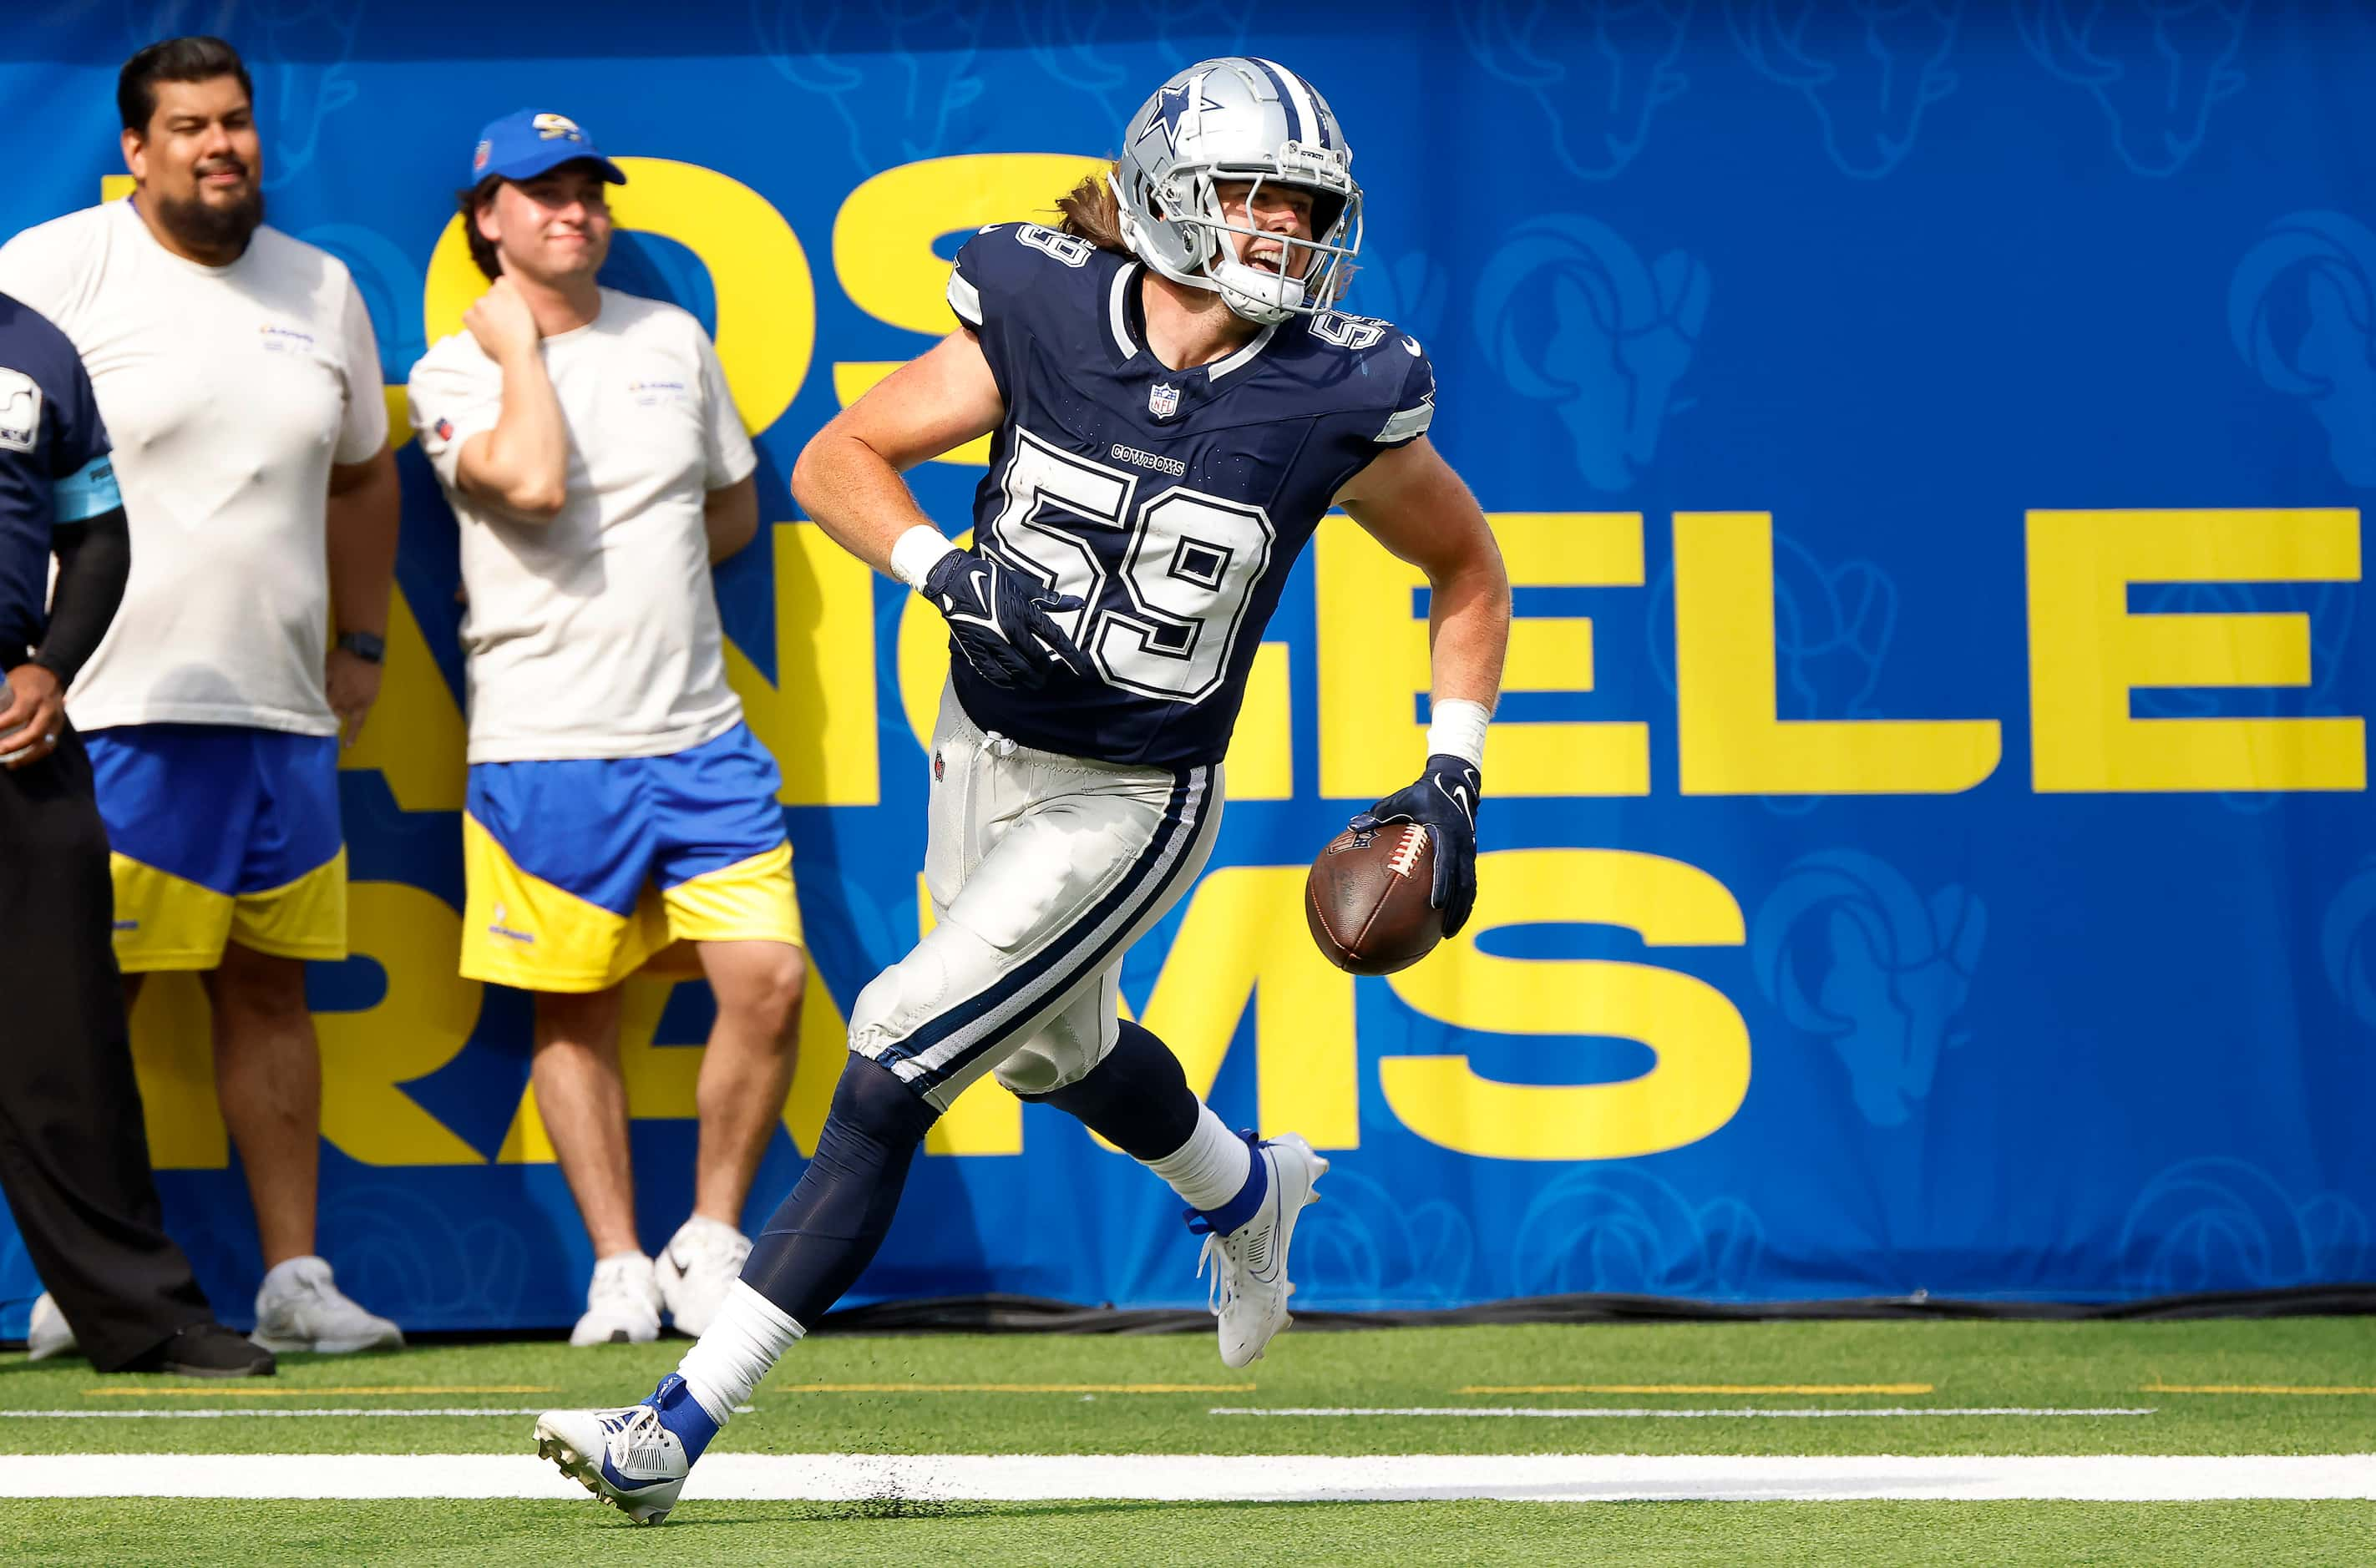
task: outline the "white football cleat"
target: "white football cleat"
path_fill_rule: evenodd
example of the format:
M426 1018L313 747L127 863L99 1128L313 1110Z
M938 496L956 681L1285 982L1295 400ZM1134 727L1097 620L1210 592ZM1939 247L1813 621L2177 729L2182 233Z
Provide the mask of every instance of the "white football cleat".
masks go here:
M1224 1364L1238 1369L1263 1356L1267 1343L1293 1322L1286 1307L1294 1289L1286 1273L1290 1239L1302 1207L1318 1200L1314 1183L1330 1167L1301 1136L1289 1134L1260 1143L1253 1152L1268 1165L1268 1191L1254 1217L1228 1235L1207 1234L1198 1265L1200 1277L1209 1263L1214 1268L1209 1305L1218 1319L1219 1352Z
M319 1256L306 1255L283 1261L266 1274L255 1301L256 1326L250 1337L253 1343L276 1353L303 1352L342 1354L376 1349L399 1349L405 1341L395 1323L368 1312L337 1289L330 1265Z
M29 1360L39 1360L77 1352L79 1348L75 1335L50 1293L45 1290L36 1300L30 1312L26 1346Z
M675 1329L696 1338L707 1330L752 1250L752 1241L730 1225L696 1215L683 1223L653 1263L659 1289Z
M588 1309L572 1330L570 1345L583 1347L610 1343L645 1343L656 1340L659 1334L661 1300L652 1260L638 1253L618 1254L598 1260L587 1294Z
M539 1456L552 1461L600 1500L619 1509L637 1524L658 1524L674 1508L691 1465L681 1440L661 1423L659 1411L648 1404L605 1409L549 1411L540 1418L535 1428Z

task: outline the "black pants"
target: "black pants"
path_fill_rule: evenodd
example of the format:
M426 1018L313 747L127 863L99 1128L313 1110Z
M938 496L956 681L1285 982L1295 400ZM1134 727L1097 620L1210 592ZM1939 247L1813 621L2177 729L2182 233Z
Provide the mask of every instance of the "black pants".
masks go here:
M0 1186L30 1257L92 1363L102 1372L121 1369L181 1329L213 1316L183 1253L162 1231L118 969L112 950L113 898L107 838L95 804L90 766L79 738L69 728L51 757L13 770L0 768Z

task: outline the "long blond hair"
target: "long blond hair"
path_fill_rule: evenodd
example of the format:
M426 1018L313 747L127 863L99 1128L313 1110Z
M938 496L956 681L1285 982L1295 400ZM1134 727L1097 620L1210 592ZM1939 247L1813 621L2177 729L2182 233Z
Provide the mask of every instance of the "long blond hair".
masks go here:
M1119 207L1111 178L1113 167L1110 164L1090 173L1054 205L1062 215L1061 232L1087 240L1099 249L1124 255L1132 254L1123 236Z

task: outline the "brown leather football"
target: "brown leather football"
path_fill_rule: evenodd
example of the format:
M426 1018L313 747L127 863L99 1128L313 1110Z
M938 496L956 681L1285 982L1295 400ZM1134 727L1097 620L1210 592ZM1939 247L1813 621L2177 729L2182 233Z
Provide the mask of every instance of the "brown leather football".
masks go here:
M1435 847L1428 828L1415 823L1393 823L1360 833L1349 828L1331 841L1314 861L1307 883L1307 921L1317 945L1335 966L1359 975L1384 975L1405 968L1425 956L1442 939L1442 911L1431 907Z

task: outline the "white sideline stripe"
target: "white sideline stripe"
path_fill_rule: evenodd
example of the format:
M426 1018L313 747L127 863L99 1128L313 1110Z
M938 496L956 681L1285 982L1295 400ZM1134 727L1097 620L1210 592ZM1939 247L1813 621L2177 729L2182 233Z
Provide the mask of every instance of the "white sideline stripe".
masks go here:
M208 1420L250 1418L279 1419L307 1419L372 1417L529 1417L543 1415L551 1407L525 1408L438 1408L356 1406L288 1408L259 1408L89 1409L0 1409L0 1420ZM748 1405L736 1407L737 1413L749 1414L755 1408Z
M1849 1419L1861 1418L2139 1417L2157 1414L2157 1408L1705 1408L1498 1407L1358 1408L1220 1407L1208 1409L1208 1415L1222 1417L1375 1418L1623 1419Z
M985 1501L1127 1500L1225 1502L1417 1501L1471 1499L1555 1502L1643 1500L1966 1500L2195 1501L2219 1499L2376 1500L2376 1455L2302 1456L1992 1456L1989 1457L1637 1455L1278 1456L1144 1455L716 1455L696 1468L684 1499ZM12 1457L0 1469L0 1496L327 1499L586 1498L585 1491L549 1464L522 1455L74 1455Z

